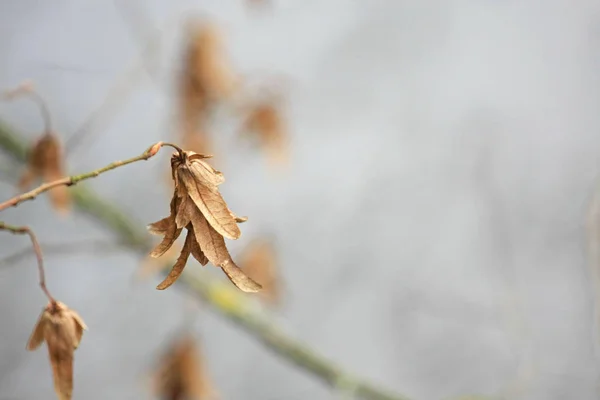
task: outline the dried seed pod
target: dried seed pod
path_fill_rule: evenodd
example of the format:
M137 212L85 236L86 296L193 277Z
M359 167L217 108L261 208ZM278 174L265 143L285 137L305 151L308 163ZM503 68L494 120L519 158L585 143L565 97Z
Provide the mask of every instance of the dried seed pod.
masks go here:
M224 236L236 240L241 234L237 223L248 219L238 217L229 210L217 187L225 181L223 175L203 160L210 157L191 152L182 152L173 154L171 161L172 175L175 186L171 206L171 212L168 217L149 225L150 231L164 236L162 241L151 253L151 257L158 257L170 248L183 229L187 229L186 243L170 274L156 289L164 289L170 286L181 274L191 253L203 266L209 261L214 265L220 267L238 288L246 292L258 292L261 286L248 277L233 262L224 242Z
M153 391L160 398L164 400L214 400L218 399L218 394L214 388L206 370L200 349L198 345L191 336L187 335L178 338L171 344L165 353L159 360L157 368L153 376Z
M50 362L52 367L55 391L60 400L68 400L72 399L73 383L73 364L74 352L79 345L84 331L87 327L79 315L61 302L50 302L40 316L27 343L27 349L31 351L35 350L45 341L48 348Z

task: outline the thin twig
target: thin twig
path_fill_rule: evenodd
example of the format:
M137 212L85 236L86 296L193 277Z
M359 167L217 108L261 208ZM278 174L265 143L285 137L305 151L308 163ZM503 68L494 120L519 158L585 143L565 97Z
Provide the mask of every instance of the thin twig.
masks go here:
M163 142L159 142L153 145L140 155L123 161L116 161L102 168L86 173L78 175L65 177L51 182L45 183L30 191L14 197L1 203L0 204L0 211L12 206L16 206L22 202L29 200L32 200L40 194L58 186L71 186L81 181L96 177L105 172L139 161L144 161L154 156L162 146ZM167 145L180 151L182 150L178 147L169 143Z
M296 365L337 389L343 389L354 394L356 397L368 400L408 400L408 397L390 393L351 374L300 342L292 338L274 324L261 310L248 304L247 298L234 290L226 283L209 273L183 274L180 279L194 294L207 303L217 312L235 323L288 361ZM92 216L100 223L113 231L131 249L146 256L153 246L153 242L147 232L142 228L143 224L136 221L118 207L108 202L88 188L78 187L74 195L75 206ZM25 162L26 152L26 144L4 123L0 120L0 146L11 156L21 162Z
M39 284L42 290L48 298L51 304L55 304L56 302L54 298L50 293L46 286L43 259L41 248L33 231L29 227L25 226L14 226L8 225L3 222L0 222L0 230L5 230L10 232L14 234L25 234L29 235L37 260L38 265L39 279Z

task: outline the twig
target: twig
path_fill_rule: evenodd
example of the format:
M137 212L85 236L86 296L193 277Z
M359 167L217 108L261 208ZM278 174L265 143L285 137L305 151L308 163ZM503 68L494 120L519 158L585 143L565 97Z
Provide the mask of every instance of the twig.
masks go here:
M29 227L23 226L14 226L8 225L3 222L0 222L0 230L5 230L10 232L14 234L25 234L29 235L37 260L38 265L39 279L39 284L42 290L49 299L50 303L55 304L56 302L54 298L50 293L46 286L43 259L41 248L33 231Z
M400 395L388 393L361 379L350 374L306 346L288 336L268 319L260 310L249 305L246 298L209 273L200 274L183 274L179 281L185 284L197 296L208 303L216 311L238 325L285 359L324 381L336 389L342 387L354 393L357 397L368 400L408 400L408 398ZM142 228L144 224L138 222L128 216L118 207L104 200L88 188L78 187L73 196L76 206L93 217L100 223L108 227L132 249L144 255L153 247L153 243L147 232ZM25 160L25 145L16 134L0 121L0 147L14 158L22 162Z
M16 206L22 202L29 200L32 200L40 194L58 186L71 186L81 181L96 177L103 173L117 168L126 165L139 161L144 161L154 156L163 144L162 142L158 142L146 150L145 152L138 156L122 161L116 161L102 168L86 173L62 178L51 182L45 183L30 191L14 197L1 203L0 204L0 211L12 206ZM167 143L166 145L173 147L181 151L181 149L174 145Z

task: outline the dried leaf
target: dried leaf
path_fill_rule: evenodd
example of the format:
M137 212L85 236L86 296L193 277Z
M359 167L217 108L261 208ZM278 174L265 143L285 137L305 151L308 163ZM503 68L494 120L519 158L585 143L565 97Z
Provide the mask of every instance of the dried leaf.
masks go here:
M240 266L245 273L254 280L262 285L263 289L260 293L260 297L269 305L274 306L278 306L281 301L281 284L277 269L276 255L272 245L268 240L256 240L249 245L244 251L240 259Z
M72 399L73 383L73 355L81 340L83 332L87 327L79 315L61 302L55 302L47 305L39 318L26 346L28 350L35 350L44 340L46 343L53 372L55 392L60 400L68 400Z
M252 293L258 292L263 288L260 284L256 282L248 276L235 264L231 258L221 264L222 269L233 284L241 290L245 292Z
M164 400L214 400L218 399L218 394L212 384L205 367L199 347L191 336L185 335L175 340L169 347L165 353L159 360L157 369L153 375L153 390L158 397Z
M174 194L171 201L170 206L171 212L169 216L154 223L148 224L148 230L152 233L164 236L161 242L154 248L150 254L151 257L157 258L163 255L173 244L181 234L182 229L178 228L175 220L178 206L178 198L176 194Z
M191 236L191 252L193 256L200 264L204 266L208 263L208 259L201 248L197 240L192 224L187 225L188 236Z
M172 269L166 278L158 285L157 285L156 289L163 290L167 288L173 284L179 277L182 273L184 269L188 259L191 252L191 240L193 237L188 234L185 241L179 257L176 262Z

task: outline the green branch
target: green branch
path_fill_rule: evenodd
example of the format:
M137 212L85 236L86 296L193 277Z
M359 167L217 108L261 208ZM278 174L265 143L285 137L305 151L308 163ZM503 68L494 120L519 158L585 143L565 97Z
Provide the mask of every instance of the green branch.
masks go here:
M214 310L237 324L284 358L312 374L336 389L363 399L372 400L408 400L407 397L388 393L350 374L304 345L290 337L270 321L266 315L243 295L234 289L227 283L216 278L212 275L198 269L196 273L185 273L180 279L193 293L212 306ZM81 211L91 216L112 231L130 248L142 254L147 254L152 247L152 240L144 228L145 224L131 218L127 212L102 198L86 187L73 187L72 192L75 204ZM0 147L13 158L21 162L26 160L27 146L13 129L0 121Z

